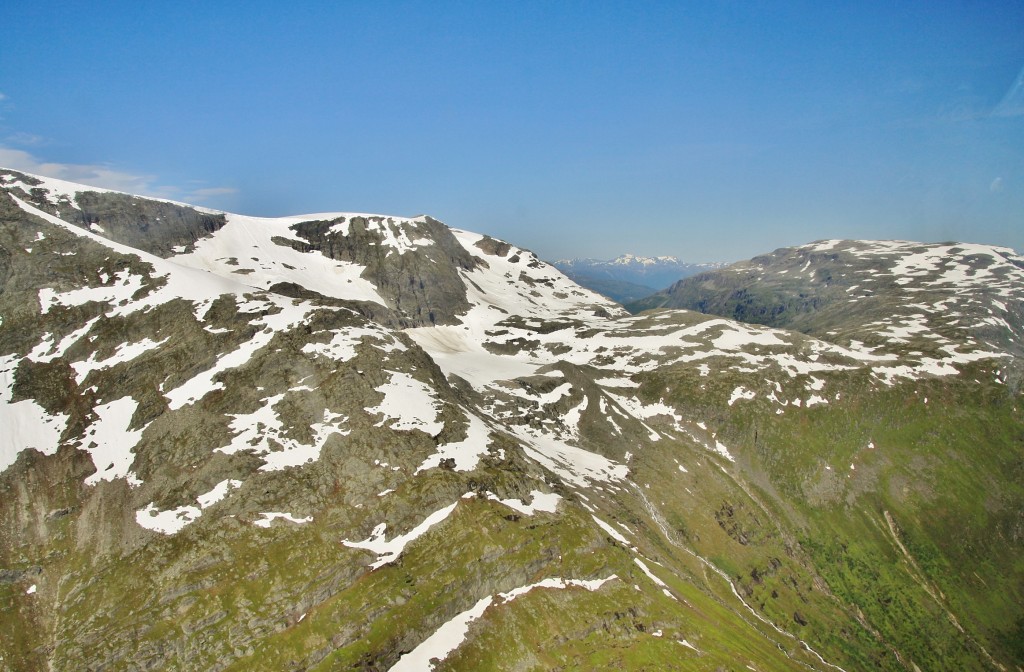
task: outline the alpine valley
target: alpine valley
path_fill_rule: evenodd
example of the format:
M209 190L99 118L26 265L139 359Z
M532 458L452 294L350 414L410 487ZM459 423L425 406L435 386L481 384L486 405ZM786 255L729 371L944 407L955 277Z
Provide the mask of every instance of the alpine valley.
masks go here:
M222 213L0 169L0 670L815 670L1024 670L1024 258L1007 249L975 244L847 241L815 242L688 278L653 298L638 315L578 285L525 249L431 219L336 213L268 219Z
M720 262L708 263L686 263L673 256L643 257L626 254L609 261L590 259L572 259L553 261L552 265L576 283L623 304L627 304L647 297L679 280L702 272L719 268L726 265Z

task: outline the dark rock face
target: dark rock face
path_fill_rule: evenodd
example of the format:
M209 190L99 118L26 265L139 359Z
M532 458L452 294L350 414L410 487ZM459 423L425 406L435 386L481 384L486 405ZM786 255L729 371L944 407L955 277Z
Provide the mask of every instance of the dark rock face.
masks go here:
M511 245L503 241L496 240L485 235L481 240L476 243L477 247L487 254L501 257L505 257L511 249Z
M65 194L56 198L41 186L27 189L19 185L11 191L38 208L83 228L99 233L109 239L164 258L170 257L178 251L191 251L194 243L223 227L226 222L225 214L204 213L188 206L118 193L82 190L76 193L73 203ZM33 177L12 171L0 171L0 177L17 178L18 182L30 185L43 183ZM15 207L12 202L6 208Z
M11 262L10 261L10 254L6 249L0 248L0 293L2 293L8 276L10 273Z
M225 216L221 214L206 214L189 207L114 193L82 192L77 195L77 202L81 209L78 224L84 228L99 226L107 238L165 258L175 254L174 248L184 247L187 252L196 241L223 227L226 222Z
M351 262L367 267L361 276L373 283L392 309L406 320L405 326L423 326L458 323L456 315L469 308L464 285L458 274L460 270L473 270L479 261L461 247L449 229L442 223L429 217L412 220L397 220L393 218L356 216L329 221L302 222L291 227L307 244L279 238L274 241L303 252L318 251L332 259ZM415 254L406 253L402 248L387 244L396 238L403 238L416 246Z
M23 214L7 192L0 190L0 225L3 225L4 234L0 248L0 296L4 291L12 271L12 255L11 248L20 242L16 227Z

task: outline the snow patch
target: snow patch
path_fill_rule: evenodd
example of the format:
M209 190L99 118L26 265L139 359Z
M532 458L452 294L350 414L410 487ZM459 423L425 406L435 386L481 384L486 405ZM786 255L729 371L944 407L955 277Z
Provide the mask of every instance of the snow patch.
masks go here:
M627 547L632 547L632 544L620 533L610 525L599 518L595 515L591 515L593 519L601 529L618 542Z
M325 343L321 342L308 342L302 346L302 352L315 356L324 357L337 362L349 361L357 355L356 347L369 337L374 346L385 352L402 351L406 349L404 345L382 330L375 328L350 327L343 330L334 330L331 335L331 340Z
M668 589L668 585L653 573L645 563L640 558L634 557L633 560L636 565L640 568L647 577L660 587Z
M496 597L489 595L480 599L470 608L458 614L438 628L433 634L411 651L403 655L395 665L390 668L390 672L428 672L435 669L434 661L442 662L465 641L471 623L483 617L488 608L508 603L536 589L551 589L562 590L572 587L578 587L591 591L595 591L608 582L618 578L614 574L605 579L593 580L585 580L550 578L500 594Z
M343 213L325 213L277 218L265 218L226 214L226 224L211 235L195 242L193 252L173 256L174 263L228 277L239 268L231 263L244 251L247 258L255 257L257 261L246 262L251 272L244 277L247 284L264 289L278 283L294 283L328 297L386 304L374 285L360 276L366 267L350 262L332 259L319 252L301 252L287 245L278 244L274 238L306 242L289 228L300 222L340 218Z
M51 455L56 452L62 434L66 427L69 416L65 414L50 415L35 400L27 399L12 403L14 376L19 358L15 355L0 356L0 425L3 429L3 438L0 442L0 473L12 465L23 450L34 449L45 455Z
M81 327L66 336L56 345L52 344L53 335L45 334L39 344L28 354L28 360L45 363L51 362L64 355L69 348L76 343L90 331L92 327L100 318L95 316Z
M628 473L628 467L603 456L568 444L529 426L518 426L511 428L524 444L524 452L532 459L559 476L570 485L586 488L597 482L609 483L625 479Z
M756 397L756 393L746 389L742 386L735 388L727 404L731 406L737 401L741 399L751 400Z
M168 341L170 337L157 342L147 338L135 343L119 343L112 357L99 361L95 360L95 353L91 354L88 360L80 362L72 362L71 365L76 374L76 381L80 386L91 372L110 368L118 364L130 361L150 351L155 350Z
M140 440L145 428L133 431L128 429L138 404L132 397L128 396L94 407L97 418L88 428L79 446L88 452L97 471L85 479L85 485L94 485L101 481L112 481L118 478L125 478L131 486L141 485L141 481L129 470L135 458L133 450Z
M376 426L385 426L397 431L409 431L418 429L433 437L441 432L444 426L437 419L440 402L430 387L408 374L400 372L392 372L389 382L376 389L385 396L379 406L365 409L368 413L385 416Z
M348 547L368 550L378 555L377 560L370 564L371 571L395 560L407 545L427 532L430 528L446 519L456 509L458 501L448 506L429 514L420 524L405 534L396 536L389 540L384 537L387 527L386 523L381 523L376 526L367 539L359 541L342 540L342 544Z
M200 508L205 509L223 500L233 490L242 486L242 481L234 479L225 479L220 482L209 491L198 496L197 499Z
M471 471L477 467L481 456L487 452L491 444L489 436L490 430L486 423L474 414L466 412L469 422L466 439L458 442L444 444L438 447L438 451L426 459L416 470L416 474L427 469L439 467L443 460L454 459L454 471Z
M231 414L230 430L237 433L227 446L217 447L217 451L230 455L240 451L250 451L262 457L265 463L260 467L260 471L276 471L309 463L318 460L322 449L329 437L334 434L345 436L351 432L342 428L348 418L324 408L322 421L311 424L312 443L306 444L288 435L289 431L275 410L275 406L283 400L287 394L299 394L306 391L299 389L264 398L262 406L253 413L245 414Z
M209 491L196 497L197 505L185 505L163 511L156 509L155 503L151 502L143 509L136 511L136 521L141 527L167 535L175 534L201 516L203 510L222 500L233 490L241 486L241 481L227 479L220 482Z
M488 492L486 497L490 500L496 501L525 515L533 515L538 511L550 513L556 513L559 502L563 499L557 493L544 493L538 490L533 490L530 494L530 504L526 504L525 500L515 499L500 499L492 493Z
M274 520L281 519L286 520L294 524L304 524L313 521L313 516L307 516L302 518L298 518L289 513L277 512L260 512L261 519L257 520L252 523L256 526L266 528L270 528Z
M41 309L41 314L47 314L55 306L63 306L70 307L83 305L90 302L96 302L121 305L130 302L133 296L144 286L145 276L133 274L130 268L125 268L117 272L114 276L112 284L106 284L94 287L84 287L59 293L49 288L38 289L38 298Z

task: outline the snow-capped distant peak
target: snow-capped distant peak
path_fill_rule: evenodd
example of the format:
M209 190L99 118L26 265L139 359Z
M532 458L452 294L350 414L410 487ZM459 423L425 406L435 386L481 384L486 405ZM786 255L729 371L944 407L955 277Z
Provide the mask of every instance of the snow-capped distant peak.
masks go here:
M690 263L682 261L676 256L665 256L648 257L627 253L610 260L578 259L557 261L552 264L580 284L613 297L625 303L647 295L661 288L665 288L685 277L725 266L721 263Z
M608 263L615 265L640 265L644 266L663 265L678 265L682 262L676 257L670 256L647 257L630 254L623 254Z
M560 268L621 268L626 267L634 269L654 269L683 268L687 269L701 267L716 268L724 265L719 263L697 263L681 261L679 257L670 255L656 256L644 256L627 253L610 260L605 260L590 258L572 258L560 259L550 263Z

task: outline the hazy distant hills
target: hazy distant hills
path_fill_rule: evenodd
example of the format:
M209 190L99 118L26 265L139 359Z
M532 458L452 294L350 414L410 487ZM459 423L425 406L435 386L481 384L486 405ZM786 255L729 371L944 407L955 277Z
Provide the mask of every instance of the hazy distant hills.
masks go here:
M724 263L684 263L674 256L644 257L626 254L609 261L590 259L563 259L551 263L575 282L623 304L638 300L665 288L683 278L705 271L723 267Z
M1024 259L1006 248L959 243L826 241L784 250L678 281L637 314L577 284L524 248L431 219L339 212L266 219L212 211L0 169L0 668L14 670L722 670L1010 670L1024 667L1024 413L1022 350ZM660 266L628 257L622 267Z

